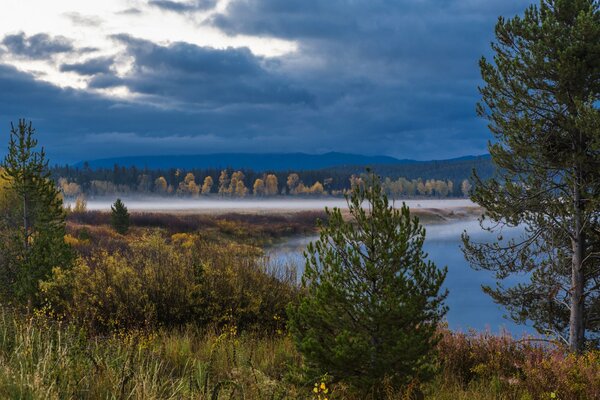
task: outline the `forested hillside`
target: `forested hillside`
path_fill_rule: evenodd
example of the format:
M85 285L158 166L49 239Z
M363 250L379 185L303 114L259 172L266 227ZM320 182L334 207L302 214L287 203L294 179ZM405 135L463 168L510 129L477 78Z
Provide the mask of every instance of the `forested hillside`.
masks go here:
M366 169L370 168L383 178L385 191L392 196L417 196L458 197L465 196L470 188L469 179L474 169L484 178L492 176L494 168L488 156L480 156L449 160L420 162L412 161L393 163L353 165L342 165L318 169L270 169L260 170L248 168L180 168L153 169L115 164L111 167L93 168L91 164L85 162L80 166L58 166L53 168L52 173L66 197L74 197L80 194L99 196L116 194L145 195L149 194L189 196L218 194L222 196L244 197L250 195L262 197L280 195L342 195L354 185L359 184Z

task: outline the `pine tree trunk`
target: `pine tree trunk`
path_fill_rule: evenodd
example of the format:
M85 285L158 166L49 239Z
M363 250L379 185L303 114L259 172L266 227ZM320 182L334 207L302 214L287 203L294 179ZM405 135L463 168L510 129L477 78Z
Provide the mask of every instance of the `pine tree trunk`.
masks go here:
M23 196L23 218L24 240L24 245L25 257L27 257L29 248L29 230L28 209L28 203L27 196L25 193Z
M571 293L569 331L569 346L571 351L578 352L582 350L584 345L585 329L583 322L584 316L584 275L583 264L585 248L585 238L582 229L582 207L581 194L578 183L575 183L574 192L575 224L575 230L572 245L573 252L572 261L571 286Z

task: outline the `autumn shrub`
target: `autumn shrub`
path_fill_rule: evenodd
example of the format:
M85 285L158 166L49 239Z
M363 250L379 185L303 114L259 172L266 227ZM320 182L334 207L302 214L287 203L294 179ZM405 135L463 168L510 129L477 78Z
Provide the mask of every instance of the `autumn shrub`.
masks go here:
M446 388L457 386L465 390L475 387L488 391L493 391L503 398L535 399L590 400L600 398L600 350L591 350L582 354L569 353L562 345L532 338L514 339L509 334L496 335L472 332L468 333L452 332L444 330L442 339L438 345L439 363L438 381Z
M268 270L268 260L262 257L262 250L256 247L232 242L217 243L213 241L198 240L195 244L195 250L203 264L203 285L207 306L205 310L205 322L210 325L222 326L226 324L233 324L242 330L251 329L272 332L283 329L286 319L286 306L296 300L298 292L295 281L292 276Z
M192 233L209 229L216 229L225 234L235 233L247 238L278 238L284 236L296 235L315 232L317 218L325 218L324 212L304 211L278 215L231 213L219 215L198 214L147 212L132 212L130 218L131 227L148 228L162 228L171 234L178 233ZM110 224L110 213L101 211L91 211L80 213L68 213L68 221L72 224L97 226Z
M127 251L119 251L110 253L105 250L98 251L89 258L80 258L76 266L70 271L54 269L52 279L41 284L47 303L53 312L64 315L96 331L102 332L117 329L138 327L171 326L185 323L194 320L202 311L203 299L201 293L201 268L199 263L185 251L168 244L158 235L151 235L131 243Z
M107 225L92 226L94 225L83 225L70 223L67 228L69 244L74 248L79 255L87 257L99 252L99 250L104 250L110 253L121 252L126 251L129 247L130 239L118 234Z
M600 350L591 350L580 355L566 352L560 349L555 349L542 357L526 353L527 358L523 364L523 376L521 386L535 398L549 398L554 394L555 398L563 400L600 399Z
M193 324L200 326L235 326L241 329L258 329L271 332L283 329L285 322L285 306L294 299L296 291L290 281L286 282L269 272L262 262L262 252L259 248L225 241L216 242L201 240L198 235L181 233L165 239L158 232L132 240L126 248L113 251L99 250L80 258L72 270L54 269L52 278L41 284L47 312L75 321L88 327L91 332L107 332L121 329L166 327ZM74 243L87 241L70 236L69 241Z
M481 378L496 378L506 381L519 374L519 366L523 361L523 350L531 352L539 351L539 347L517 342L509 334L494 335L485 332L481 333L475 332L464 333L448 331L444 329L442 339L438 345L439 361L442 367L442 375L447 379L458 383L462 386L467 386L471 381Z

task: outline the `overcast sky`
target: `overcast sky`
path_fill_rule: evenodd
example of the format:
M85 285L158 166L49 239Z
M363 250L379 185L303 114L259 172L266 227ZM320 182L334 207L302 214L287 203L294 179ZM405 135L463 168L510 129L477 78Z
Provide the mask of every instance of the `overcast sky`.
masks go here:
M485 122L475 116L479 78L478 59L487 53L497 17L519 15L531 1L519 0L139 0L0 0L3 18L0 28L0 155L5 153L9 123L23 117L32 120L53 162L65 162L125 155L184 154L224 152L296 152L321 153L331 151L377 154L416 159L439 159L485 153L489 137Z

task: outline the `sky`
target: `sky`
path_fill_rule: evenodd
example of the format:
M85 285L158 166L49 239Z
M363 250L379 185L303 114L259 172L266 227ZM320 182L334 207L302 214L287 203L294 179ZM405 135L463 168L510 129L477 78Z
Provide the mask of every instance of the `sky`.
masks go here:
M486 153L490 136L485 122L475 115L480 81L478 62L482 55L489 56L497 16L511 17L522 12L532 2L524 0L117 0L88 1L74 0L0 0L3 18L0 29L0 155L5 155L11 121L25 118L32 121L39 139L54 164L118 156L234 152L293 152L322 153L333 151L424 160L449 158Z

